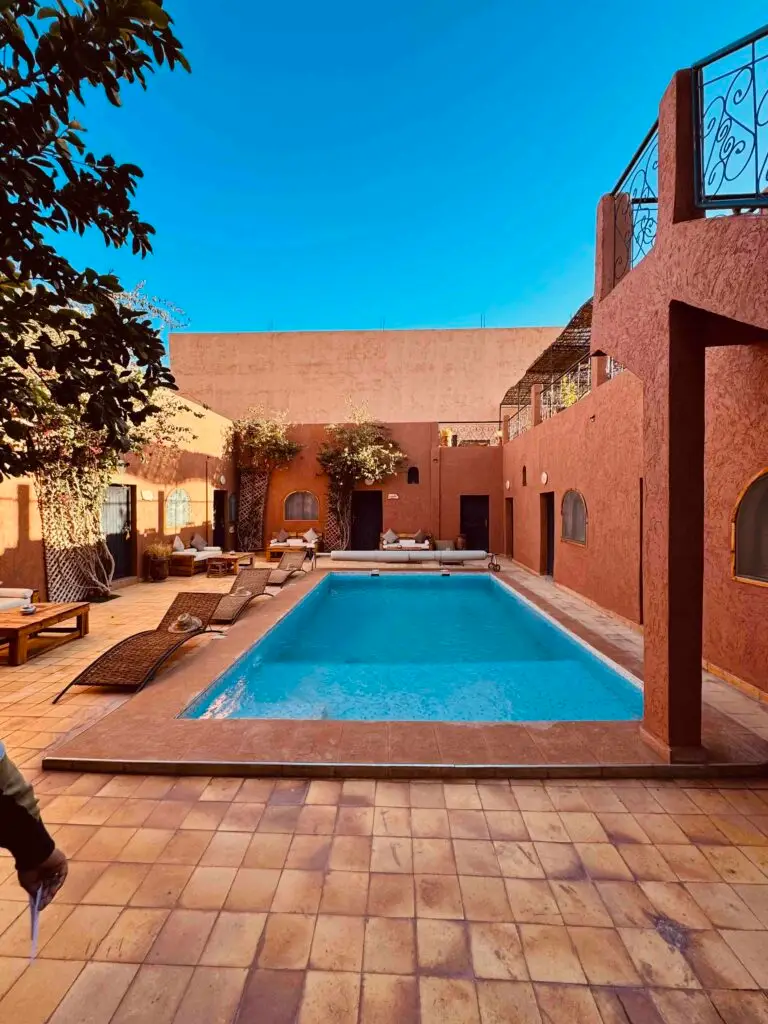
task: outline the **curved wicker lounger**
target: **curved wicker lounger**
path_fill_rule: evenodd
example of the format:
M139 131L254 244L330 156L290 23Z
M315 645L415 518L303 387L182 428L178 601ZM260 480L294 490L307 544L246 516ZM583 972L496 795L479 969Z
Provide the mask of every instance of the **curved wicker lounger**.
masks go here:
M306 550L303 548L298 548L294 551L286 551L282 556L276 568L271 570L268 585L282 586L292 575L303 570L303 566L306 558Z
M171 655L188 640L204 632L208 626L220 600L220 595L215 593L179 593L156 629L137 633L121 641L104 653L67 685L53 700L54 705L73 686L98 686L137 692L148 682ZM201 627L184 633L172 632L170 628L182 614L189 614L201 620Z
M272 570L247 568L240 571L232 584L231 591L221 598L212 619L214 623L233 624L253 599L261 595L270 596L265 591Z

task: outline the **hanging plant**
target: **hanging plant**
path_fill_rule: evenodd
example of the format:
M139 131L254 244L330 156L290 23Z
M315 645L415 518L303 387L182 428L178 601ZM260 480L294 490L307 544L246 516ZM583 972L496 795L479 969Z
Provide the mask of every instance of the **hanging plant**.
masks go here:
M351 507L352 493L356 485L363 481L369 486L392 477L407 464L407 455L393 439L387 427L370 419L366 408L351 409L350 423L326 426L326 438L321 445L316 459L329 479L329 509L331 520L326 531L331 543L336 540L341 550L349 548L351 530Z
M239 471L238 534L240 547L251 552L263 548L264 514L270 476L273 471L290 463L302 449L302 445L287 436L291 425L282 413L268 414L258 408L252 408L243 417L233 422L228 429L225 442L225 456L233 459Z

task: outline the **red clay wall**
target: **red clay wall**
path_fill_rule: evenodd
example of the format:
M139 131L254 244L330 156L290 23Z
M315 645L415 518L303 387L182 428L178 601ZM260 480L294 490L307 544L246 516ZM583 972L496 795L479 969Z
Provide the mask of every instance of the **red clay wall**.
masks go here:
M706 662L768 692L768 587L733 580L732 568L731 529L737 500L749 481L768 467L768 345L708 349L706 362L705 527L704 600L704 658Z
M323 424L307 424L294 426L290 435L306 447L287 467L272 473L267 502L266 525L267 539L283 526L289 531L304 531L313 525L318 532L323 531L327 510L327 478L321 473L316 458L317 451L325 436L325 429ZM409 456L409 465L419 468L420 484L407 484L407 469L392 479L368 488L362 483L359 490L379 490L383 492L383 528L406 532L433 529L431 455L433 446L437 439L437 425L433 423L389 423L393 438ZM297 490L309 490L318 496L320 507L320 520L313 522L285 521L284 516L284 501L289 494Z
M489 545L491 551L499 552L503 551L503 502L500 484L502 468L502 446L488 447L462 446L457 448L443 447L436 450L439 457L439 519L436 533L439 538L455 539L460 529L460 495L489 495Z
M532 361L554 340L560 328L532 328L375 331L282 332L170 335L170 364L181 390L230 418L242 416L251 405L286 412L292 421L303 424L337 422L348 417L348 398L367 403L371 415L384 422L434 422L444 420L495 420L506 389L520 378Z
M613 612L640 623L640 519L639 480L643 473L642 442L643 388L638 378L626 372L600 386L581 402L503 446L503 477L511 486L503 493L514 501L514 558L538 573L541 559L540 493L554 489L556 513L555 580ZM732 571L732 525L737 502L747 483L768 466L768 346L708 348L706 358L704 660L709 666L768 692L768 588L735 580ZM588 511L587 545L583 547L560 540L560 509L564 491L573 486L584 494ZM521 485L523 464L527 470L527 487ZM541 471L549 473L547 485L540 484Z
M503 506L500 487L502 448L466 446L451 448L437 446L437 423L390 423L391 435L409 455L409 465L419 469L419 484L407 484L407 469L392 479L368 488L361 483L360 490L379 490L383 492L383 527L398 532L417 532L420 528L428 531L438 538L455 540L460 528L460 494L489 494L489 532L491 549L500 551L503 544ZM327 509L327 478L319 473L315 455L326 433L323 424L294 426L290 435L306 446L298 457L286 467L275 472L271 479L267 502L266 527L267 539L282 527L290 531L303 531L311 526L321 532L325 524ZM310 490L319 498L320 519L314 522L293 522L284 520L284 500L295 490Z
M628 371L605 383L571 408L530 430L503 446L503 498L513 498L514 559L538 572L541 564L541 529L540 494L553 490L555 494L555 543L554 580L623 617L639 623L640 533L640 481L642 474L642 383ZM579 489L586 500L588 518L586 547L561 540L561 503L566 489ZM522 486L522 466L526 466L527 486ZM541 472L547 472L547 484L541 484Z

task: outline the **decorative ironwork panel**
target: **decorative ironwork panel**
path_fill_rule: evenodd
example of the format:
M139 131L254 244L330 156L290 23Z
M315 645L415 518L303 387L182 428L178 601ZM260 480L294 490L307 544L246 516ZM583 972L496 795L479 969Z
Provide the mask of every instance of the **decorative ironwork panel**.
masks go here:
M768 205L768 51L768 30L762 29L753 36L739 42L694 67L697 128L697 201L706 207L735 207L739 210Z
M525 406L520 408L516 414L510 418L508 425L508 438L511 440L519 436L530 428L531 424L531 406Z
M656 124L651 130L613 191L614 201L614 285L649 253L655 243L658 220L658 125Z
M465 445L495 446L501 444L501 432L499 422L495 421L459 421L439 423L440 445L450 447Z

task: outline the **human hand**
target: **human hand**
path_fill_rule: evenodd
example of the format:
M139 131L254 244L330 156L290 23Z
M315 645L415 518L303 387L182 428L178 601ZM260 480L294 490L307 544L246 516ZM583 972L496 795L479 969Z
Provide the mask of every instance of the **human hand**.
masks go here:
M68 871L68 864L67 859L63 852L57 848L51 854L48 858L35 868L25 869L18 872L18 880L21 886L33 897L42 886L40 909L44 909L52 900L65 881Z

